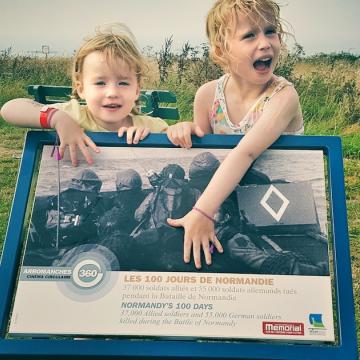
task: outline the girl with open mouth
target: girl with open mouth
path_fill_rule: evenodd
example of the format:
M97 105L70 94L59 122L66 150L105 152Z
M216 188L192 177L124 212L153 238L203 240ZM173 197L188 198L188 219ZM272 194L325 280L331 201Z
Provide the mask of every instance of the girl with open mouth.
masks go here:
M289 81L273 74L278 61L284 33L278 4L272 0L217 0L208 14L206 27L212 59L221 66L225 73L222 77L201 86L196 93L194 104L194 122L181 122L168 128L168 136L173 143L182 147L191 147L191 134L202 136L209 133L218 134L245 134L241 141L228 155L218 169L207 187L190 212L180 219L167 219L170 225L184 228L184 261L189 263L192 252L196 268L201 268L201 252L204 253L206 263L211 264L211 249L214 245L218 252L222 252L223 248L215 233L214 216L220 206L232 192L243 177L255 159L282 134L303 134L303 120L297 92Z

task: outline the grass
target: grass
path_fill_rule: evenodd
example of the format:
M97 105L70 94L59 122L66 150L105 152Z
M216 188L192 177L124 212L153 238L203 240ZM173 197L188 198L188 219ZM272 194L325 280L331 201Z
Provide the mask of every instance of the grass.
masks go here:
M299 94L304 116L306 134L337 135L342 137L345 171L346 193L353 280L358 340L360 336L360 136L360 59L345 53L304 58L296 54L289 54L288 60L279 67L278 74L284 75L294 83ZM194 94L200 84L219 76L219 69L209 59L206 47L203 46L199 49L188 47L178 55L171 54L169 48L163 50L170 52L153 59L150 74L143 88L162 88L174 91L177 96L179 109L183 119L191 119ZM26 96L26 86L30 84L42 84L67 85L71 84L69 74L70 60L59 58L44 60L12 56L9 52L3 50L0 54L0 106L9 99ZM5 235L23 143L24 135L27 130L8 126L0 117L0 254ZM162 80L159 79L157 65L162 71Z
M353 281L354 301L357 324L357 335L358 343L360 343L360 268L360 179L359 175L360 171L360 160L346 159L344 163L345 165L345 175L347 212L349 225L349 233Z

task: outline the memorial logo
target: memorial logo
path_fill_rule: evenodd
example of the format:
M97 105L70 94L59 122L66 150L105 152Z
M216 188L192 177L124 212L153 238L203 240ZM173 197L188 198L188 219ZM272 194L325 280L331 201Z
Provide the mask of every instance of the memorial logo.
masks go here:
M304 325L303 323L281 322L263 322L262 324L263 334L272 335L291 335L304 336Z
M326 329L322 318L323 314L315 313L310 313L309 316L309 322L311 326L311 327L308 328L309 332L310 335L317 336L325 336L327 331L327 329Z
M320 328L324 329L325 327L323 323L322 316L322 314L310 314L309 317L309 321L312 326L312 327L316 328Z

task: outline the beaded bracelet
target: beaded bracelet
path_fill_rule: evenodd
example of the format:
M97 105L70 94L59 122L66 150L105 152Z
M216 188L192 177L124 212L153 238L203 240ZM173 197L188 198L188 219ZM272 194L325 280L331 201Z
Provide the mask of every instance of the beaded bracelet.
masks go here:
M216 220L212 217L202 210L194 206L192 209L198 212L210 220L215 224L216 222Z

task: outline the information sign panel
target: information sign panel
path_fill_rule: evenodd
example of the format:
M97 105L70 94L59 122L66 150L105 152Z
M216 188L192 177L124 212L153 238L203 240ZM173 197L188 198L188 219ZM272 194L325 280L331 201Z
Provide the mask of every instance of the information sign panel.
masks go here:
M49 337L49 346L60 341L74 342L73 338L101 337L115 341L146 338L165 348L175 339L180 343L205 346L221 345L230 350L229 342L241 352L249 346L243 341L254 340L262 348L264 339L273 351L263 358L278 358L282 352L294 360L301 352L300 346L336 354L344 350L341 323L337 334L335 323L341 309L341 299L333 299L332 283L339 287L338 261L350 261L330 251L335 267L330 267L329 250L341 246L348 250L347 237L337 241L336 213L327 224L327 195L333 204L335 182L332 159L339 150L339 139L319 137L320 143L316 144L311 137L301 137L305 144L300 146L296 137L283 137L257 160L239 185L216 214L216 232L225 249L223 255L214 251L212 266L204 263L201 270L196 270L193 263L185 264L182 259L183 231L167 225L166 218L180 218L190 210L218 166L239 138L234 136L214 136L196 141L193 150L173 148L164 137L153 135L140 146L128 146L109 134L93 134L102 151L91 168L83 162L75 169L66 158L58 162L52 156L52 134L29 133L24 155L31 151L32 172L36 169L35 160L39 155L40 163L37 179L33 181L35 192L34 200L19 205L32 208L24 243L12 308L7 301L9 325L7 335L16 338L3 340L8 345L19 343L18 337ZM4 253L12 232L11 221ZM0 275L5 274L4 256ZM346 301L351 301L352 294L348 293ZM333 237L329 237L329 227L333 232ZM27 195L31 193L28 182Z

